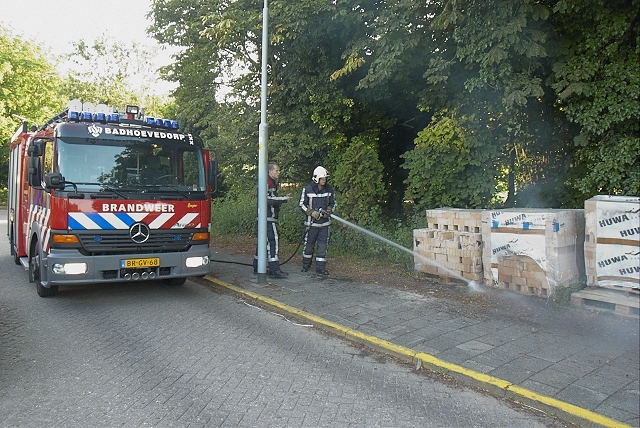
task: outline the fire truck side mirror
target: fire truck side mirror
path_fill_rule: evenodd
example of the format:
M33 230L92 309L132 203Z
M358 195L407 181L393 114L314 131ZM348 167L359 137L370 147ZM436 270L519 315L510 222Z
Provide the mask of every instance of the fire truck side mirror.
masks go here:
M61 173L48 173L44 175L44 181L46 189L50 189L63 190L65 187L65 182L64 178Z
M28 161L28 178L27 176L28 184L32 187L41 187L41 175L40 162L40 158L35 156L29 156Z
M43 155L43 146L42 142L33 142L28 146L27 150L27 154L31 157L39 157Z
M217 161L213 160L209 160L208 176L208 180L207 180L209 185L212 186L212 191L215 192L217 191L217 181L218 165Z

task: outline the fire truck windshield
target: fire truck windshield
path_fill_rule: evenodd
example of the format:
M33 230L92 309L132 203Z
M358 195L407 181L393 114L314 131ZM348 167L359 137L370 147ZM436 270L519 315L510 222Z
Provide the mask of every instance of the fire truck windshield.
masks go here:
M53 170L62 174L66 182L75 183L79 192L98 192L107 189L113 189L119 192L175 194L179 195L199 193L204 196L206 185L203 155L200 146L169 139L130 139L88 140L84 138L69 137L59 138L55 141Z

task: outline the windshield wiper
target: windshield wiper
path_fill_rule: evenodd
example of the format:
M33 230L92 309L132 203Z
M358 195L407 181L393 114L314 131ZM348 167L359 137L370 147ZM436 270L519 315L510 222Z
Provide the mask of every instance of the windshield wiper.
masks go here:
M158 191L162 191L161 188L169 188L174 191L187 200L192 200L192 195L172 185L166 184L160 185L154 184L152 185L147 185L147 187L151 187L152 192ZM167 195L163 195L157 194L161 197L159 199L171 199L174 197ZM145 191L146 194L150 191Z
M119 191L109 187L103 187L100 192L96 193L92 193L91 196L92 199L104 198L106 199L110 198L114 198L117 196L121 197L123 199L128 199L128 197L123 193L119 192Z

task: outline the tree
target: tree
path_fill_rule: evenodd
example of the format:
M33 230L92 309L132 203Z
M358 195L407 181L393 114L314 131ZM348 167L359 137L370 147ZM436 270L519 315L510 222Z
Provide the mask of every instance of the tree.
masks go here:
M382 2L375 0L300 1L270 0L269 91L269 156L278 159L288 180L305 181L318 163L336 172L347 182L346 164L353 166L354 148L365 146L373 173L380 163L384 196L377 202L384 213L398 214L405 196L421 207L439 204L565 207L580 207L585 199L598 192L634 194L638 187L638 79L637 64L638 0L615 0L610 6L602 0L588 0L584 7L576 0L459 0ZM215 1L191 0L156 0L152 14L156 24L151 28L158 40L184 47L175 64L164 71L179 84L176 101L194 128L219 152L228 181L255 180L259 107L262 0ZM424 188L425 184L443 177L461 182L434 187ZM583 7L599 11L593 14L580 13ZM600 59L597 52L612 46ZM366 188L354 193L366 196Z
M331 75L341 64L342 48L361 27L353 15L341 15L334 4L316 1L293 2L287 1L271 1L271 19L269 58L269 156L277 160L289 179L306 183L315 165L322 165L333 171L341 162L341 156L355 138L369 139L372 133L382 133L387 126L380 109L356 97L353 78L332 79ZM219 153L226 176L237 180L241 176L255 178L259 115L261 31L262 21L262 2L253 1L223 2L176 2L170 1L155 1L152 14L155 21L152 31L160 42L167 41L185 48L176 63L166 70L167 75L181 83L175 99L190 111L190 121ZM228 90L226 96L220 93L224 85Z
M609 194L640 195L640 38L640 1L617 0L611 1L590 0L586 1L560 0L554 6L555 36L557 40L558 59L553 68L553 84L561 110L569 121L579 126L579 130L573 141L577 150L574 160L575 168L570 180L571 185L587 196L600 193Z
M381 214L380 210L385 194L385 190L382 179L383 167L378 158L378 154L375 145L375 141L367 141L363 138L356 137L342 155L339 163L336 168L332 181L341 194L340 209L344 218L357 220L359 224L366 225L379 219Z
M8 165L9 143L12 136L22 121L21 117L26 118L30 125L36 124L40 125L46 120L63 109L65 102L60 92L61 82L60 78L40 47L32 43L13 36L0 27L0 187L6 186L6 180L8 172Z
M442 207L480 208L489 206L492 201L497 183L497 178L491 161L495 154L486 152L492 147L483 143L476 133L470 132L462 125L465 121L450 115L434 116L432 123L418 134L414 149L402 156L405 160L403 167L409 170L406 196L416 204L417 209L421 210Z
M143 49L134 42L129 46L110 43L107 37L103 36L90 43L83 40L74 43L74 51L66 55L65 59L72 64L64 81L63 91L69 99L78 99L84 102L101 103L123 108L128 104L138 105L145 108L145 113L151 116L158 114L162 111L167 101L152 92L152 85L157 80L157 76L148 66L151 53ZM138 87L132 88L132 80L139 81Z

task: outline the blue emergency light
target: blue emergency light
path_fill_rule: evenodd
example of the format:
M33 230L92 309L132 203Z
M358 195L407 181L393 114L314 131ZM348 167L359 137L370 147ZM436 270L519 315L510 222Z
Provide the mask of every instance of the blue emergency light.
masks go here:
M149 117L145 117L144 122L146 124L153 127L167 129L171 129L175 130L179 129L179 125L178 121L159 118Z

